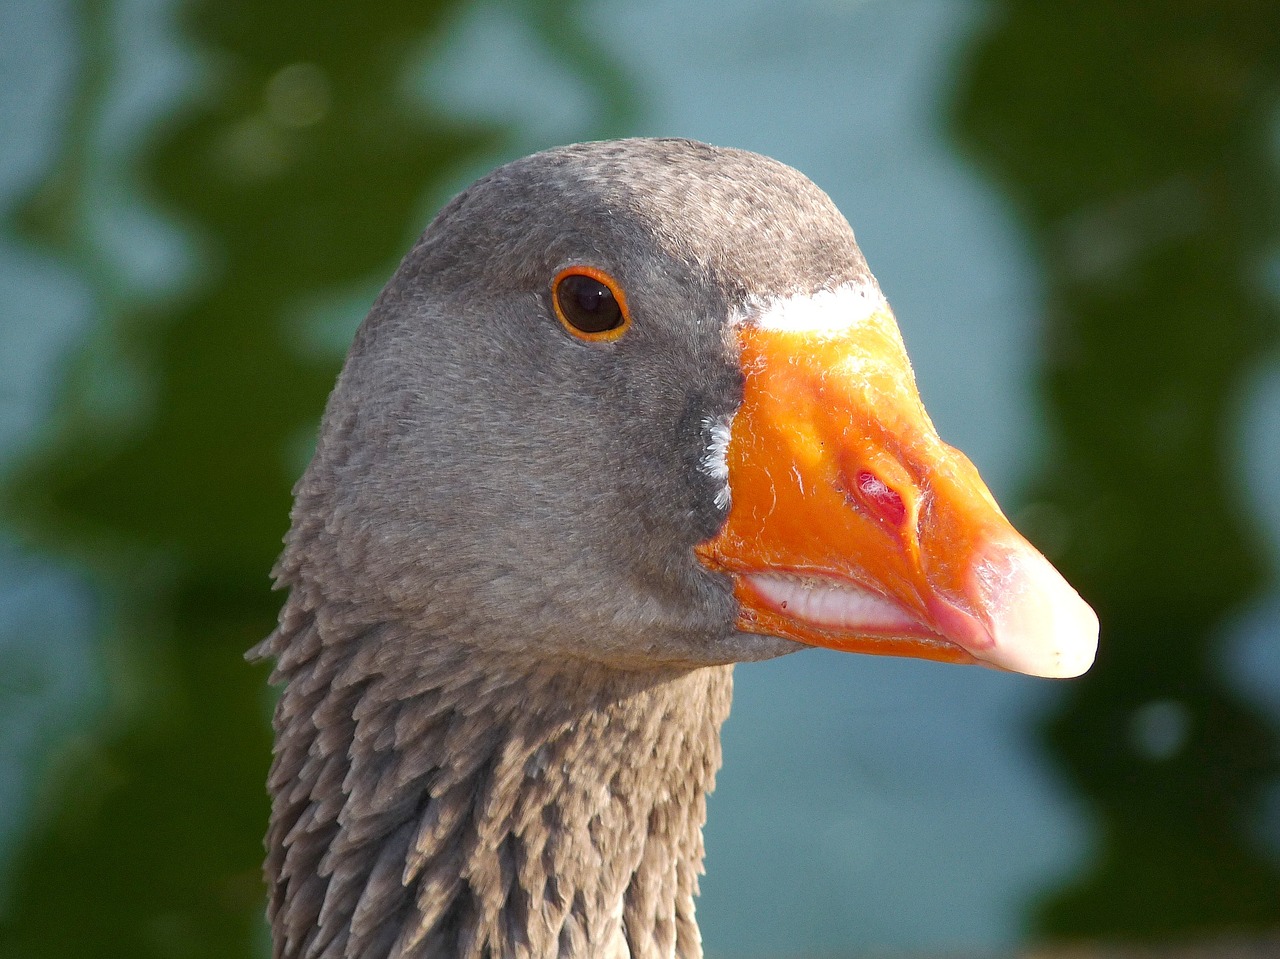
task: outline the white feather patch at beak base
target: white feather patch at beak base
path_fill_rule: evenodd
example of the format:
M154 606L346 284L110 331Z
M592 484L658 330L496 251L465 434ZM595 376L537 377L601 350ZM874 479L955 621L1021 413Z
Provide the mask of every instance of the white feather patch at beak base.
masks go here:
M863 324L878 312L887 310L888 306L883 294L873 282L856 282L808 293L800 293L770 297L760 297L749 299L738 320L767 330L790 333L841 333Z
M703 454L699 462L699 471L718 483L714 501L716 508L721 511L727 511L731 504L731 494L727 453L731 437L732 414L719 418L706 417L703 421L705 444Z

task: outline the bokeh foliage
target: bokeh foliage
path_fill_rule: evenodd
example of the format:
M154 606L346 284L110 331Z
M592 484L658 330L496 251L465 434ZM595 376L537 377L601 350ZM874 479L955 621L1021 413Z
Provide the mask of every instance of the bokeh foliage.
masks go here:
M113 702L91 748L67 763L17 864L12 907L0 930L0 954L15 957L228 957L261 954L264 945L261 837L268 809L263 783L269 754L264 670L246 666L242 653L271 629L278 604L266 578L286 523L296 448L306 445L336 371L336 356L311 356L291 343L290 319L303 303L389 273L421 215L422 196L480 157L502 150L505 130L437 115L410 102L405 73L460 6L451 0L355 4L210 0L184 8L183 37L209 69L198 100L155 132L138 160L137 177L158 207L194 233L202 262L195 286L176 298L142 304L120 294L85 233L86 145L111 71L110 3L87 0L78 7L84 61L61 161L15 216L22 233L92 279L103 314L72 374L51 444L22 467L4 491L4 517L33 546L77 561L92 574L106 598ZM118 378L127 366L145 400L124 425L101 415L102 368Z
M1000 0L991 5L989 25L962 66L953 130L968 154L1013 198L1047 277L1047 344L1042 383L1056 432L1034 496L1066 520L1055 559L1097 608L1104 628L1098 666L1065 691L1062 705L1045 727L1051 748L1097 820L1100 842L1083 874L1036 909L1038 931L1054 937L1175 938L1203 930L1280 925L1280 863L1256 841L1263 798L1280 768L1276 731L1224 679L1225 624L1262 586L1268 574L1262 542L1243 508L1234 435L1241 388L1277 346L1277 302L1263 271L1280 241L1280 159L1272 130L1280 109L1280 5L1264 0L1185 0L1160 4L1105 0L1069 4ZM1142 722L1162 715L1186 741L1168 755L1141 749Z

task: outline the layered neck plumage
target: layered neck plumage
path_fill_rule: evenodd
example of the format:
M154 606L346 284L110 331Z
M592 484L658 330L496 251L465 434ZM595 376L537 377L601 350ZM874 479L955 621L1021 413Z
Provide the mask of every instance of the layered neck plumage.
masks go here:
M275 680L284 686L276 713L276 754L270 778L273 806L266 864L276 959L482 957L700 957L693 902L701 869L705 798L720 762L719 728L730 708L731 666L640 672L574 660L497 661L480 650L363 616L358 609L309 602L296 588L276 632L256 652L277 658Z

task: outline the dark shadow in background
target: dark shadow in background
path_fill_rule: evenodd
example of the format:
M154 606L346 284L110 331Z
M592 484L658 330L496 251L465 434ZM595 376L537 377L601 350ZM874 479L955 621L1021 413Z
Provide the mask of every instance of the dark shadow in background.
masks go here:
M290 339L289 315L302 301L387 277L414 234L424 195L457 178L460 170L513 149L513 132L433 115L407 92L407 70L441 34L462 3L438 0L350 4L289 0L206 0L185 8L184 38L212 67L212 81L196 106L162 126L138 160L139 179L159 206L194 234L207 262L197 290L160 306L123 301L81 227L87 187L87 145L112 75L113 4L89 1L79 7L83 64L60 162L13 218L19 233L84 276L99 295L104 315L74 371L49 444L0 491L5 520L32 549L87 567L103 594L109 629L105 647L114 704L92 743L55 781L14 868L12 908L0 923L0 956L17 958L249 957L264 947L261 835L269 812L263 786L269 757L265 670L247 667L241 655L272 628L279 603L266 578L286 525L292 479L336 373L336 359L311 360ZM602 104L581 135L614 133L627 104L618 75L573 30L572 0L533 0L517 8L537 35L575 53L565 62L588 77ZM94 373L118 357L140 372L148 394L139 421L108 429L94 406Z
M1277 774L1277 733L1223 681L1224 622L1260 590L1265 574L1262 548L1240 504L1231 441L1241 386L1277 338L1276 305L1262 282L1262 265L1277 250L1280 170L1271 140L1280 102L1280 5L1271 0L1161 3L1102 0L1080 3L1003 0L992 4L989 27L963 67L955 120L956 138L1013 198L1046 271L1048 344L1043 386L1057 434L1036 492L1052 557L1097 608L1104 628L1099 663L1085 679L1064 688L1061 705L1044 728L1053 752L1099 822L1100 840L1082 876L1038 905L1034 930L1049 937L1178 937L1192 930L1280 925L1280 863L1266 854L1254 831L1264 790Z

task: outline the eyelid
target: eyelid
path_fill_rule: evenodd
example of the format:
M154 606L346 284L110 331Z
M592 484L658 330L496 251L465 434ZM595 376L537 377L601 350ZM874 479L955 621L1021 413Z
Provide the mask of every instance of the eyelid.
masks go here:
M588 265L576 264L560 270L551 281L552 303L557 317L566 330L578 339L590 342L606 342L616 340L626 332L632 322L625 294L620 283L608 272ZM565 278L576 275L588 277L600 283L609 289L620 309L622 321L617 327L599 332L590 332L581 330L568 320L561 309L558 293L558 287Z

